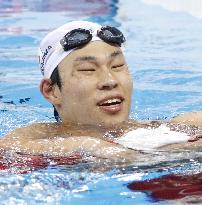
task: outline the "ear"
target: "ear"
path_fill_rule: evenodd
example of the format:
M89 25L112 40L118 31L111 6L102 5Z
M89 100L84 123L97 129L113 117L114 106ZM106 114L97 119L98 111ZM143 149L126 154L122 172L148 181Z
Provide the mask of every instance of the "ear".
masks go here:
M61 94L60 90L57 85L52 85L52 83L50 79L43 79L41 82L40 86L40 90L43 96L52 104L56 106L59 106L61 102Z

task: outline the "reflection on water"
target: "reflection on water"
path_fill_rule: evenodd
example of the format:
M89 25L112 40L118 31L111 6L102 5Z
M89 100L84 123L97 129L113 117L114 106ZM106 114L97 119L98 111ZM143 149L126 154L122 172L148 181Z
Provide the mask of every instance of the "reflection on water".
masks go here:
M147 193L148 196L154 201L169 200L173 200L182 199L186 197L189 197L188 202L193 203L202 203L202 173L198 173L200 174L188 175L176 175L172 174L146 181L134 182L130 183L127 187L132 190L135 191L141 191Z
M0 19L0 31L2 32L18 34L24 34L31 31L31 35L37 32L46 32L50 29L57 27L71 20L77 20L85 18L93 17L92 20L95 21L104 21L106 20L112 22L113 20L113 16L116 15L117 9L116 5L119 0L99 0L101 1L93 0L80 0L76 3L72 0L67 1L63 0L56 1L56 0L47 1L35 0L27 1L29 0L0 0L0 17L5 19ZM51 22L47 24L46 18ZM34 24L37 23L37 25Z
M175 12L186 12L198 18L202 18L202 4L201 0L191 0L193 1L187 0L168 0L170 1L164 0L141 0L144 2L148 4L158 5L162 6L162 7Z
M0 7L1 15L3 14L14 13L18 13L27 11L36 12L34 11L41 12L58 12L56 11L63 12L61 11L70 12L75 12L79 14L78 12L83 12L84 14L88 14L89 16L96 15L100 15L105 14L110 12L110 5L113 1L101 0L97 1L97 0L78 0L76 4L74 0L49 0L51 1L43 0L32 0L28 1L24 0L1 0L0 3Z
M95 204L95 198L101 204L149 204L153 202L159 202L159 204L166 204L173 203L184 204L187 202L195 202L195 204L200 204L202 199L201 196L202 189L201 166L201 159L200 155L194 157L193 153L188 156L184 153L170 154L170 160L166 157L169 153L165 153L165 160L162 160L162 153L155 153L154 157L157 161L152 163L152 158L148 161L141 160L130 166L121 166L118 168L116 164L109 164L100 161L96 166L94 163L81 163L76 165L64 164L58 165L49 160L38 157L29 158L25 156L20 160L20 158L12 162L12 154L5 159L0 162L0 181L1 179L0 190L1 200L4 204L8 204L12 202L16 204L32 202L34 204L66 204L67 200L71 204L79 204L82 200L82 204ZM10 164L10 168L5 167L5 161ZM182 159L184 154L186 159ZM114 169L110 169L113 165ZM29 171L36 170L33 172Z

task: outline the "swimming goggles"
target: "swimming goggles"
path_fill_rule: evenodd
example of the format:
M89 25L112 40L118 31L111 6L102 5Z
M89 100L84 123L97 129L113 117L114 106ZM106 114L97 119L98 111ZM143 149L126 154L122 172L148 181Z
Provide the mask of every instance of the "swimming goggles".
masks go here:
M83 28L77 28L79 29L75 29L67 33L60 41L61 46L63 47L64 51L68 51L77 47L83 46L91 41L93 37L92 32L91 30L81 29ZM107 26L103 26L105 27L101 27L101 29L97 31L97 36L102 40L107 43L111 43L116 44L119 46L121 46L121 44L125 42L125 38L122 32L116 28L115 27Z

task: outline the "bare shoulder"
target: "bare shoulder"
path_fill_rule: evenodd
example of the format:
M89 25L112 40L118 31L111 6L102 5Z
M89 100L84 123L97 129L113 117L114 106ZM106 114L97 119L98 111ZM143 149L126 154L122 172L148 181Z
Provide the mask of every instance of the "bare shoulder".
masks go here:
M35 123L22 127L18 128L9 133L3 137L2 137L1 141L2 140L10 138L14 138L17 139L26 137L26 139L32 139L43 138L45 137L54 135L57 130L59 129L59 125L56 123Z
M24 149L23 147L29 148L30 147L35 146L36 142L40 142L41 140L48 139L50 140L57 136L61 133L61 126L57 123L34 123L29 125L22 127L16 129L4 136L0 138L0 149L4 149L6 150L15 148L19 150L23 150Z
M171 120L171 123L178 124L185 124L189 125L202 126L202 111L198 111L196 112L191 112L180 115L176 117Z

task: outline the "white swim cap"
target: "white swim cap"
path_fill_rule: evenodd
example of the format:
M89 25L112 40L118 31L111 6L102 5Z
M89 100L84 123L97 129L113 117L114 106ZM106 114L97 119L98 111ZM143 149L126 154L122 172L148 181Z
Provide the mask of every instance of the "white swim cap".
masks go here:
M69 51L64 51L63 47L60 44L60 40L69 32L75 29L82 28L82 29L91 30L92 36L92 40L90 41L101 40L97 35L97 31L102 27L99 24L86 21L72 21L72 22L65 24L62 26L54 30L44 37L45 38L41 41L40 46L38 50L39 62L40 69L45 79L46 78L50 78L54 70L61 61L75 49L67 50Z

